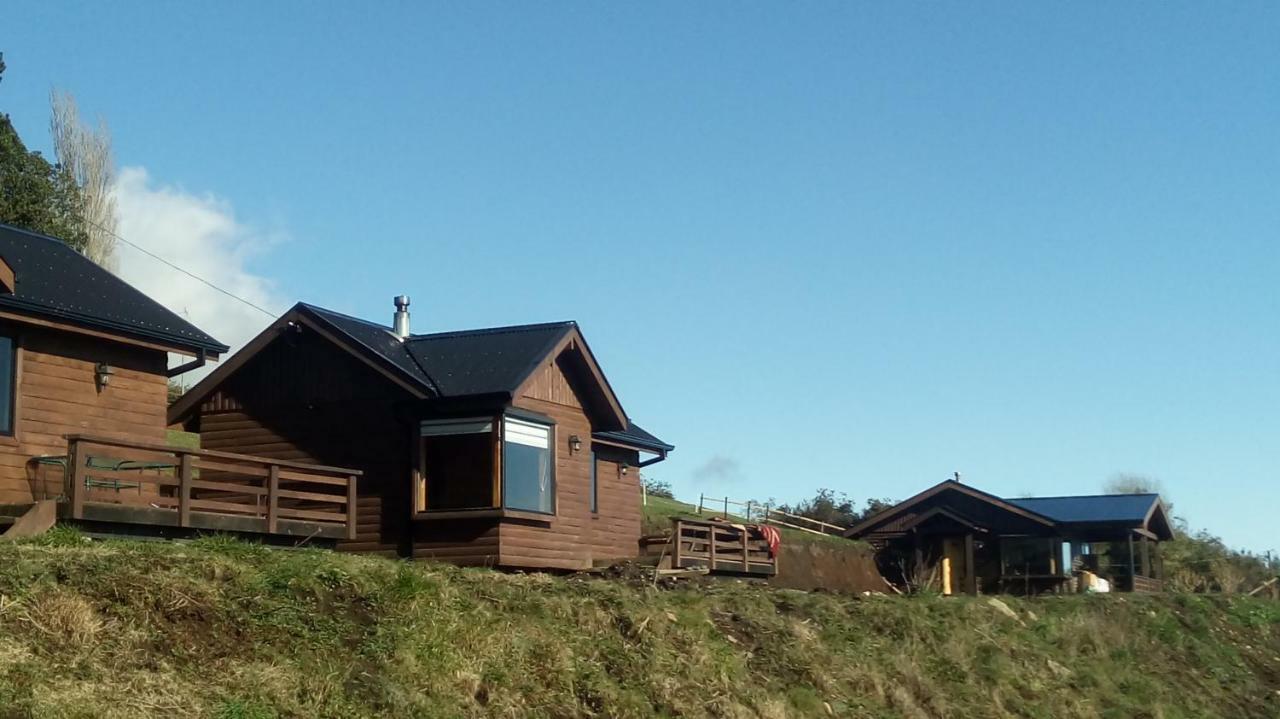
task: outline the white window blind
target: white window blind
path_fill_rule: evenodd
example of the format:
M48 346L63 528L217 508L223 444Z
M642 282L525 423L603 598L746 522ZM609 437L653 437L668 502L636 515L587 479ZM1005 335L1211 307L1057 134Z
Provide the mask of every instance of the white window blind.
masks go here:
M550 427L511 418L504 418L504 437L505 441L541 449L548 449L550 445Z
M420 436L433 436L488 433L492 431L492 420L485 418L475 418L473 419L434 420L421 421L420 426Z

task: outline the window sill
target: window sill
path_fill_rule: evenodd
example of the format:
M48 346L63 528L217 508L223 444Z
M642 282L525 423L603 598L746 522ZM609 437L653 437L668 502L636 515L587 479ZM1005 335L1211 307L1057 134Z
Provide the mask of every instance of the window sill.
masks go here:
M464 519L517 519L544 523L548 524L555 518L555 514L549 514L501 508L479 508L481 509L427 511L414 513L412 519L416 521L440 521Z

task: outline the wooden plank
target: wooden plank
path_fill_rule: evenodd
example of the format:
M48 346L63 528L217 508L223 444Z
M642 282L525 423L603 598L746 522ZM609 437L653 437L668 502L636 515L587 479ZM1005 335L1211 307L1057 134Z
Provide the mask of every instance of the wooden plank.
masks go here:
M180 527L189 527L191 516L191 483L193 479L193 456L189 454L183 454L180 460L180 482L178 492L179 505L178 510L178 523Z
M347 499L346 503L347 511L347 539L355 539L357 535L358 516L357 511L357 485L358 477L354 475L349 477L349 483L347 489Z
M279 522L279 507L278 503L279 493L280 470L279 466L272 464L269 469L267 511L267 531L274 534L278 530Z
M240 503L206 499L190 499L187 506L191 509L212 510L236 514L244 514L263 515L263 508L256 504Z
M308 519L345 523L347 514L342 513L312 510L307 510L282 507L277 510L280 517L284 517Z
M326 494L319 493L280 489L277 493L277 497L338 504L347 504L349 500L346 495Z
M347 477L333 477L302 472L292 471L282 469L279 474L280 478L293 481L301 481L333 486L338 486L345 487L347 484ZM292 466L284 462L278 462L273 460L272 463L281 466Z
M256 461L257 466L211 461L207 458L201 457L198 465L201 470L206 470L253 477L268 477L269 470L261 465L271 461L260 458Z
M254 456L214 450L176 448L165 444L147 442L121 441L96 435L84 434L70 434L67 438L101 445L198 456L236 460L247 462L264 463L264 458ZM289 467L307 472L312 472L350 476L364 474L359 470L280 460L265 460L283 467ZM345 484L344 479L339 482Z
M203 480L192 480L190 484L192 488L205 489L226 492L235 494L261 496L267 494L268 489L249 485L226 482ZM174 480L172 484L178 484Z
M85 489L84 482L84 466L85 456L79 442L71 440L68 445L68 466L70 470L69 485L68 490L70 495L71 513L73 519L82 519L84 515Z

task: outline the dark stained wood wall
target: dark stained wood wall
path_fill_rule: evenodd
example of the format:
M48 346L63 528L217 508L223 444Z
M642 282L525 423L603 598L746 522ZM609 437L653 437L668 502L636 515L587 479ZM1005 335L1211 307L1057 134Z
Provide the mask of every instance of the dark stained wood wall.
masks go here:
M188 428L200 432L202 447L269 457L353 468L365 472L359 481L356 540L339 542L338 549L395 555L407 550L408 514L409 439L407 425L395 417L394 405L406 397L403 390L368 366L322 338L307 331L283 334L250 360L209 396Z
M638 555L643 511L639 482L638 455L637 451L596 444L598 495L598 512L591 517L591 545L595 560L632 558ZM624 462L630 466L625 477L619 470Z
M165 441L167 396L166 357L164 352L85 335L35 326L7 324L4 331L17 337L17 394L14 437L0 436L0 503L24 503L47 491L50 498L61 492L61 472L46 472L51 486L34 486L28 478L28 460L35 455L63 455L67 452L66 433L88 433L149 442ZM99 392L96 382L96 368L99 362L109 363L114 371L106 388Z

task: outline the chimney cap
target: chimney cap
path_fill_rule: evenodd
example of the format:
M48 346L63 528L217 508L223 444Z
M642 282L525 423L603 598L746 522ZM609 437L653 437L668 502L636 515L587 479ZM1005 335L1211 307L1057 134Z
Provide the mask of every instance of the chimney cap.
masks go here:
M394 304L397 309L404 309L408 307L410 303L410 298L406 295L396 295L393 300Z

